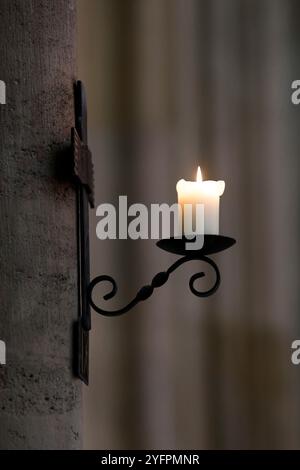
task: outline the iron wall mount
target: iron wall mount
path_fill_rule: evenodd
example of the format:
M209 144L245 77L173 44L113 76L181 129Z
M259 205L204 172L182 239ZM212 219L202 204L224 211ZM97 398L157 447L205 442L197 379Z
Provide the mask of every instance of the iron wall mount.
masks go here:
M109 282L112 290L102 297L106 301L114 297L117 292L117 283L111 276L105 275L98 276L90 282L89 228L89 207L94 208L94 183L92 157L87 142L87 110L85 90L81 81L76 81L75 86L75 126L72 130L72 172L77 188L77 225L78 247L78 288L79 318L77 332L77 357L76 374L87 385L89 381L89 332L91 328L91 318L90 305L99 314L111 317L118 316L126 313L142 301L146 300L153 294L154 290L164 285L175 270L187 262L196 260L201 261L213 268L215 275L215 281L212 287L206 290L200 290L195 287L195 282L206 275L201 271L191 276L189 286L192 293L199 297L207 297L215 293L221 282L220 272L215 262L207 256L224 250L232 246L235 242L234 238L218 235L205 235L203 247L199 250L186 250L186 242L192 242L183 238L171 238L158 241L157 247L174 254L182 256L166 270L158 273L154 276L150 284L142 287L131 301L123 307L112 311L99 307L94 300L94 290L96 286L104 282Z
M91 328L91 317L90 306L87 293L90 277L89 231L89 207L94 208L94 183L92 157L87 142L87 107L85 90L81 81L77 81L74 85L75 103L75 126L72 130L71 134L72 146L72 174L76 184L77 190L77 229L78 251L78 290L79 320L77 324L77 353L76 373L81 380L87 384L89 380L89 332Z

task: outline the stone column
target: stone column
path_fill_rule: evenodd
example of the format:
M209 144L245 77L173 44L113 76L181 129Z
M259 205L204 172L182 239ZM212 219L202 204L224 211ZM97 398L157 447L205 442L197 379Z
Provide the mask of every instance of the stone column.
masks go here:
M74 122L73 83L76 77L75 42L76 10L74 0L0 0L0 79L6 82L6 104L0 106L0 339L6 342L6 366L0 365L0 449L76 449L81 447L82 407L81 397L82 387L80 381L72 375L72 326L78 315L77 304L77 262L75 192L71 184L62 178L59 169L70 144L70 130Z

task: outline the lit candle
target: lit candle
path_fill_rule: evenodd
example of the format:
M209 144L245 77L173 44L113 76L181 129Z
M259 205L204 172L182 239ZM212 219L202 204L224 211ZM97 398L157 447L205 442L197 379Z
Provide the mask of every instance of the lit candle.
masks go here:
M193 234L188 227L193 227L193 231L196 226L196 204L202 204L204 209L204 226L198 227L197 226L199 234L219 234L219 203L220 197L223 193L225 188L225 181L215 181L209 180L203 181L200 167L198 167L196 182L188 181L182 179L178 181L176 187L178 195L178 202L182 209L182 219L184 226L183 234L188 235ZM192 211L185 210L185 204L188 204L192 206Z

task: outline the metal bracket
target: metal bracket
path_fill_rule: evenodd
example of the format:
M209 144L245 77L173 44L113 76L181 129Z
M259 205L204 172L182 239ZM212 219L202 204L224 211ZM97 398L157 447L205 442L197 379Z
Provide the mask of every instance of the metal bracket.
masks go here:
M211 288L204 290L200 290L195 287L195 282L204 277L206 273L202 271L191 276L189 283L191 292L198 297L206 297L211 295L218 289L221 279L219 270L215 262L206 256L225 250L232 246L236 241L232 238L220 235L204 235L204 246L199 250L186 250L186 239L173 237L157 242L158 247L166 251L182 256L165 271L157 273L153 278L150 284L143 286L132 300L122 308L111 311L99 307L93 299L93 291L96 286L104 281L111 283L111 290L102 299L107 300L113 298L117 291L117 283L113 278L107 275L98 276L90 282L89 230L89 205L94 208L94 183L92 157L87 142L87 108L84 88L81 81L77 81L75 85L75 113L76 123L72 131L72 153L73 177L77 186L77 223L78 245L78 270L79 318L77 332L77 356L76 373L81 380L88 385L89 379L89 332L91 328L91 317L90 304L97 313L107 316L117 316L126 313L140 302L149 298L156 289L164 285L174 271L186 262L197 260L204 262L215 271L215 282Z
M182 256L176 261L165 271L157 273L153 278L150 284L144 285L130 302L123 307L116 310L109 310L99 307L93 299L93 291L95 287L103 282L111 284L111 290L102 297L107 301L115 296L118 289L116 281L110 276L106 275L102 275L98 276L92 280L88 287L88 296L90 304L96 312L102 315L112 317L122 315L128 312L140 302L146 300L153 294L154 290L164 285L168 280L170 275L182 265L187 262L198 260L203 262L212 267L215 273L215 281L212 287L205 290L201 290L194 285L196 281L205 276L205 272L201 271L191 276L189 283L190 290L195 295L199 297L207 297L216 292L219 287L221 280L220 272L215 262L207 256L224 250L234 245L236 241L232 238L220 235L204 235L204 243L202 249L190 250L186 250L186 243L192 241L189 239L172 237L168 239L164 239L157 242L157 246L165 251Z
M89 376L88 372L89 368L89 331L91 328L91 314L87 291L90 280L89 232L89 205L94 208L94 185L92 156L87 144L87 110L86 97L84 87L81 81L77 81L74 86L75 98L75 128L72 128L72 166L73 175L77 188L77 225L78 247L78 288L79 316L77 340L78 353L77 357L76 372L78 376L84 383L88 384Z

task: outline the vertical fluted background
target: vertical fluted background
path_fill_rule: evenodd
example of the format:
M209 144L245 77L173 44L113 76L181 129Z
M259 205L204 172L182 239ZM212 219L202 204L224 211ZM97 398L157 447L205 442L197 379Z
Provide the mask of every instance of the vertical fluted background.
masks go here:
M117 203L118 194L127 194L130 202L176 202L175 184L179 178L194 179L198 163L202 166L205 178L226 180L226 188L221 200L221 233L237 238L236 247L215 257L221 270L222 283L218 293L207 299L194 298L188 289L188 278L199 266L186 266L148 301L123 318L109 319L94 315L91 351L91 384L85 395L85 447L94 448L299 448L299 370L290 363L291 342L300 335L298 282L299 236L299 110L290 102L290 85L300 75L299 54L300 35L296 19L299 15L299 2L292 0L193 0L79 1L79 75L86 83L89 102L89 133L96 171L96 205L105 202ZM91 221L93 274L109 273L120 282L118 297L121 306L157 272L170 264L174 258L156 249L154 241L98 241L95 235L96 216Z

